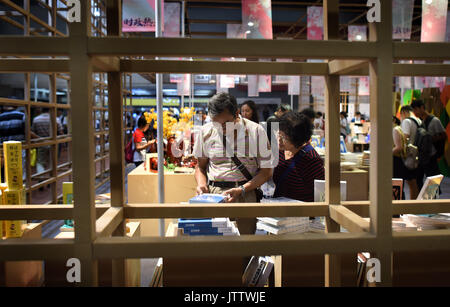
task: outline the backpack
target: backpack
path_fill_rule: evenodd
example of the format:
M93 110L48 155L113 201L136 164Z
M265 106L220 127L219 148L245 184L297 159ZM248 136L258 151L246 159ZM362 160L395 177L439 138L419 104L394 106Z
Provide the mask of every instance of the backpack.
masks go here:
M134 132L131 139L128 143L125 148L125 161L128 163L133 163L134 161L134 155L136 148L135 150L134 141Z
M433 144L436 150L436 156L438 157L442 157L440 156L444 155L445 149L445 140L441 141L440 141L433 143ZM429 124L430 124L434 117L433 115L429 115L426 120L425 119L424 125L427 131L428 131Z
M400 126L393 128L399 133L401 137L402 147L402 151L400 155L406 168L410 170L412 170L416 169L419 165L418 152L418 148L414 145L410 143L408 143L404 134Z
M419 164L421 165L425 165L429 163L431 159L432 146L433 146L432 138L431 134L427 131L423 124L419 125L417 121L414 119L410 117L411 120L416 124L417 128L416 136L414 141L414 145L417 147L418 151Z

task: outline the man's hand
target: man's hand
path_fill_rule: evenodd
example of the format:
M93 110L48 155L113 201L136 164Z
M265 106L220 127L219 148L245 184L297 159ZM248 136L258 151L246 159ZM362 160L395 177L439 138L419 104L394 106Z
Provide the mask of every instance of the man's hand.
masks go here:
M206 193L209 193L209 187L206 185L200 185L198 186L197 187L196 191L198 196L199 195Z
M237 201L237 200L242 194L242 189L240 188L232 188L222 193L223 196L227 196L227 202L229 203Z

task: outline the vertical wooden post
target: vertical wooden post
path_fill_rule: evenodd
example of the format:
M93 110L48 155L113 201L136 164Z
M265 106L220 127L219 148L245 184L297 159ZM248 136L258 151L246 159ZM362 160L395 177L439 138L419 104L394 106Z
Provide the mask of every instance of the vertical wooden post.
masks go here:
M377 245L374 250L375 256L381 261L381 282L376 285L391 286L392 282L392 195L386 192L392 190L392 148L393 144L392 133L392 91L393 73L392 12L392 1L381 1L381 22L369 24L370 30L369 41L377 41L378 58L370 61L369 70L370 78L371 149L370 164L370 223L371 232L377 236Z
M108 72L108 97L109 119L110 159L110 175L111 197L111 207L123 207L125 200L125 186L124 182L125 174L125 162L123 141L124 137L123 118L124 113L123 108L122 76L120 72ZM107 5L107 25L108 35L113 36L119 36L121 33L121 6L119 0L108 0ZM126 273L125 259L112 260L113 286L126 286L126 281L125 279ZM124 220L116 230L113 235L118 236L124 236L126 233L126 225Z
M93 242L96 238L95 187L95 176L94 157L95 151L93 135L92 94L92 75L93 71L91 58L87 55L87 40L91 33L90 22L91 17L90 6L90 1L81 1L81 23L74 22L70 24L70 58L71 90L73 134L73 154L74 200L75 242L74 252L75 256L81 263L81 286L98 286L98 262L93 259Z
M325 195L327 204L340 204L340 125L339 110L340 80L338 75L329 75L325 77L326 85L326 93L325 97L326 107L326 122L325 126L326 132L326 154L325 167L326 191ZM324 0L323 6L324 26L324 40L334 39L338 39L339 31L339 4L337 0ZM325 254L325 286L341 286L341 259L340 255ZM338 224L329 217L326 217L326 233L336 232L340 232L340 225Z
M31 177L31 157L30 153L31 139L30 133L31 129L31 117L30 94L30 73L26 73L24 83L24 99L27 103L26 112L26 143L27 147L26 152L26 187L28 188L27 199L27 203L32 204ZM29 37L30 33L30 0L24 0L24 8L28 13L24 19L24 35Z

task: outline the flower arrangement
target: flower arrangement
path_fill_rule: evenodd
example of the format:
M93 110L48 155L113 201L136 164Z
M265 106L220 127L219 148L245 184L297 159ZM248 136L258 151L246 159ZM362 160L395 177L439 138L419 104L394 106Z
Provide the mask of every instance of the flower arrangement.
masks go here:
M170 137L175 135L180 132L190 131L193 126L193 118L196 113L194 108L186 109L181 107L180 117L180 121L173 117L173 113L169 111L163 111L163 135L165 139L169 139ZM144 114L148 123L154 122L153 128L157 130L157 115L153 107L149 112L145 112ZM189 110L189 112L185 112L185 110Z

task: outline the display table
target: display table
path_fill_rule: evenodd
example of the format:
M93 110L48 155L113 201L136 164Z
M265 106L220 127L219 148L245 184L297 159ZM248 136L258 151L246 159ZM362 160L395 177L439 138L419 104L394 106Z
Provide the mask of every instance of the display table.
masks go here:
M40 287L43 282L43 261L8 261L6 262L0 262L0 286L15 287ZM39 223L31 223L23 225L24 231L22 237L24 239L42 239L42 228L44 221ZM12 239L16 241L21 239Z
M76 286L72 283L67 283L66 274L68 269L66 265L66 260L53 260L51 261L45 261L45 286L55 287L68 286ZM141 287L141 263L140 259L125 259L125 267L126 275L125 286L130 287ZM108 287L112 286L112 259L102 259L98 261L98 285L102 287ZM140 237L140 223L135 222L131 222L126 225L131 230L127 233L127 237ZM60 232L54 239L74 239L74 231Z
M144 165L142 164L128 174L128 203L133 204L139 204L158 203L158 174L144 169ZM196 195L196 187L197 185L194 177L194 173L187 174L165 173L164 177L165 195L165 203L176 203L185 202ZM159 236L159 219L141 219L139 220L131 220L141 222L141 236ZM167 233L168 225L175 219L165 219L165 229Z

